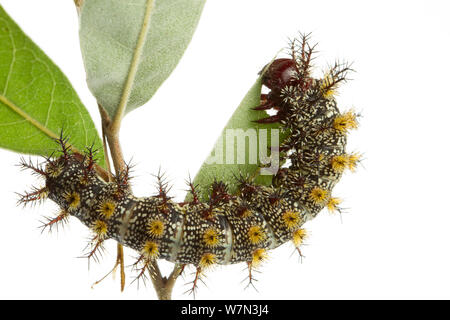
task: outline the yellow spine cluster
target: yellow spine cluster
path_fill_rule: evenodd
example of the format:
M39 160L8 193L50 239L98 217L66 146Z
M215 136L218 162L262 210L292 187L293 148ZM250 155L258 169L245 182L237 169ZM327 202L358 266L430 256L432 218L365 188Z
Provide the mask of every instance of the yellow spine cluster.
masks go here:
M253 226L249 228L248 234L249 240L251 244L258 244L262 242L266 237L266 235L263 229L259 226Z
M360 160L361 156L360 155L356 153L351 153L353 154L347 154L337 155L331 158L331 165L332 169L336 172L341 173L346 169L350 169L353 173L356 169L357 164L361 161Z
M99 239L103 239L106 237L108 230L107 223L101 220L96 220L93 224L92 228L93 232L97 235Z
M203 254L199 262L199 265L201 269L207 269L213 266L217 262L217 258L215 254L211 253L206 253L204 254Z
M306 239L308 235L306 230L304 229L299 229L295 231L294 231L292 235L292 239L295 246L298 247L303 244L304 240Z
M347 166L353 173L356 169L356 167L358 163L359 163L361 159L361 155L357 153L353 153L349 155L348 156L348 164Z
M292 211L288 211L284 213L282 217L284 223L286 227L290 230L298 226L301 221L300 213Z
M337 198L335 198L331 197L328 201L327 206L328 210L332 213L333 213L339 210L339 205L342 201L341 199Z
M326 190L322 189L318 187L316 187L311 190L310 195L309 195L311 200L316 204L324 204L328 198L329 196L329 192Z
M266 249L261 248L254 250L252 257L252 266L257 266L267 260L268 256Z
M154 220L150 220L147 224L147 234L153 237L158 238L162 237L163 233L164 235L165 226L163 221L156 219Z
M59 163L53 163L49 162L46 167L45 170L45 171L48 175L49 176L53 178L57 178L61 173L63 169L63 165Z
M109 219L114 213L114 212L116 205L115 201L108 199L106 200L104 200L101 202L97 211L101 216L107 219Z
M341 173L348 167L348 163L349 163L347 155L336 155L338 156L334 156L331 160L331 165L334 171Z
M141 251L143 256L147 259L152 260L157 259L159 255L159 247L157 243L152 241L146 241L146 242L143 247L142 251Z
M334 129L335 129L340 132L345 134L346 133L350 130L352 129L356 129L358 127L357 116L353 111L349 111L345 113L338 116L334 119L333 125Z
M80 194L77 192L73 191L71 192L67 192L64 196L64 197L68 204L68 210L71 211L76 210L80 205Z
M203 240L206 245L207 246L211 248L216 247L219 243L219 235L218 231L214 228L210 228L206 230L203 236Z

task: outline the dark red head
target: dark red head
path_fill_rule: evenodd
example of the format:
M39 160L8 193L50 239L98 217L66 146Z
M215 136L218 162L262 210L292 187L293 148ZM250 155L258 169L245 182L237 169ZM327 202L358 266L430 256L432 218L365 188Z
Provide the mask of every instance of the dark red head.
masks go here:
M270 89L276 89L280 90L288 84L293 82L299 78L296 77L297 71L294 59L284 58L282 59L277 59L272 62L268 69L264 74L262 79L263 85L267 86Z

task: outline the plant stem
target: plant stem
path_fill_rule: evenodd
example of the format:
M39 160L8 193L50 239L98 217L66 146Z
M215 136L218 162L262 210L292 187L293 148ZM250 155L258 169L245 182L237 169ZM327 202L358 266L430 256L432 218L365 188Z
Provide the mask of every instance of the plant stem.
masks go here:
M74 0L75 5L77 9L78 14L80 13L81 7L83 4L84 0Z
M151 16L153 9L153 0L147 0L146 10L144 18L138 38L129 70L120 101L114 116L110 125L111 129L111 132L118 134L123 116L124 116L134 83L135 82L142 53L145 45L150 23Z
M176 280L181 273L183 268L180 264L175 264L174 268L168 278L161 275L159 268L156 262L148 268L148 270L159 299L162 300L171 300L172 291L175 284Z
M124 261L124 257L123 246L119 243L117 243L117 260L116 265L117 263L120 267L120 271L119 269L120 275L121 283L121 292L123 292L125 287L125 280Z
M125 163L119 140L120 120L112 122L105 109L99 105L99 109L102 120L102 128L108 144L111 157L116 174L125 169ZM159 300L171 300L171 296L175 282L182 270L181 266L176 263L173 270L168 278L162 276L157 260L152 262L148 268L152 282ZM118 261L120 261L121 273L121 287L123 291L125 277L123 267L123 247L119 242L118 247Z

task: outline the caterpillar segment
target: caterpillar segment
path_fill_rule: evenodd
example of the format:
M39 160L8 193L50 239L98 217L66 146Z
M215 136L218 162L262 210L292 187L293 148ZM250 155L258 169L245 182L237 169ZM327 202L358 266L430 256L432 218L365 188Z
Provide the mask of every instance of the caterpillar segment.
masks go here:
M307 35L298 40L293 40L291 47L291 58L274 60L263 75L263 84L271 91L261 96L261 104L256 110L274 109L277 113L258 122L265 123L279 122L283 130L290 133L281 146L281 163L287 164L276 173L271 186L262 186L243 179L237 194L228 194L225 183L218 181L213 184L209 201L201 202L195 193L195 188L189 184L193 197L192 202L176 203L167 196L168 188L162 179L158 179L158 194L150 197L135 197L129 187L129 170L120 173L110 182L96 171L92 148L82 157L72 153L65 139L59 139L63 155L55 159L47 159L45 169L23 162L22 166L45 178L45 187L24 195L21 202L39 200L46 196L58 204L62 210L61 216L49 221L48 226L70 216L76 217L94 232L94 251L105 239L112 239L139 252L139 260L146 265L153 259L163 259L183 265L192 264L197 268L194 288L202 271L216 264L222 265L246 262L249 269L249 280L253 279L252 270L267 258L267 251L275 248L288 241L292 241L298 251L308 234L303 228L304 222L314 218L325 206L331 211L339 211L340 200L332 196L332 190L346 169L354 170L359 160L359 154L346 154L347 133L358 126L357 115L352 111L340 112L334 97L338 85L344 82L351 67L345 64L335 64L325 74L323 79L315 79L310 75L311 63L314 46L309 46Z

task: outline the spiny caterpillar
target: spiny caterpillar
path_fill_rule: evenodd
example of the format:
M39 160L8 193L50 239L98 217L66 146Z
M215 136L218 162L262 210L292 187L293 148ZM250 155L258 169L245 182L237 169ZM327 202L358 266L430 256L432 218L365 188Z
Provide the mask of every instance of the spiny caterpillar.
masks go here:
M354 170L361 157L355 153L345 153L348 131L358 127L357 116L353 111L340 112L333 96L338 86L345 81L350 68L347 64L336 63L327 71L322 79L314 79L311 74L311 62L315 46L308 45L308 37L304 36L299 40L293 40L290 49L290 58L276 59L266 68L261 81L271 91L261 95L261 103L255 110L276 110L276 114L257 121L263 124L278 122L289 134L280 147L280 157L285 166L278 171L271 186L262 186L245 177L239 178L238 194L229 194L226 181L217 181L212 184L209 200L201 202L194 186L190 183L192 200L188 202L176 203L167 195L167 184L159 177L159 190L155 196L139 198L132 194L129 183L129 166L108 180L96 167L92 148L83 156L71 152L64 137L58 140L62 148L61 157L47 159L44 167L25 163L21 164L45 178L45 187L26 194L20 199L24 203L48 197L60 206L61 212L57 217L49 220L43 227L51 227L73 215L93 231L91 258L99 250L106 239L112 239L139 252L138 263L144 264L143 271L154 259L163 259L183 265L193 264L197 270L196 279L205 270L216 264L222 265L243 262L248 263L250 282L252 270L267 258L267 251L291 240L299 252L307 233L302 227L305 222L313 218L325 207L332 211L339 211L341 200L332 196L332 190L346 169Z

